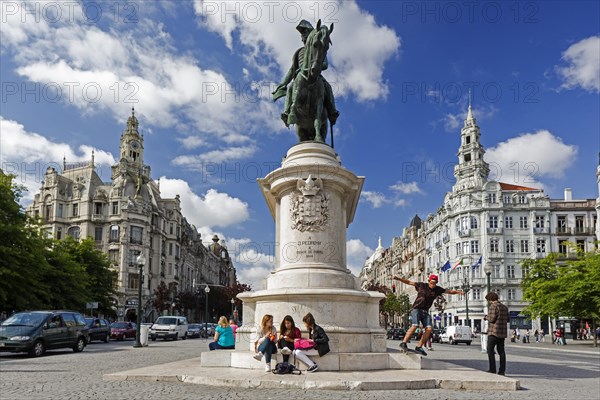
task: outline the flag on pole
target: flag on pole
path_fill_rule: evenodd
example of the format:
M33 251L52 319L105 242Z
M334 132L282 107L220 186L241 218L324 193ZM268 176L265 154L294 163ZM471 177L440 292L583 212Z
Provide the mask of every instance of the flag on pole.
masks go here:
M482 256L480 256L480 257L476 263L472 266L472 270L475 270L481 266L482 262Z
M445 272L451 269L451 266L449 260L441 267L441 272Z
M461 258L452 268L452 270L456 269L458 266L462 266L463 264L463 259Z

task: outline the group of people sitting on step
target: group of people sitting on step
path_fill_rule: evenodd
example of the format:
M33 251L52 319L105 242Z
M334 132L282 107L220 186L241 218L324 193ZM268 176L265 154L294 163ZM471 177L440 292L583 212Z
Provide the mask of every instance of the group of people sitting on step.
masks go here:
M278 352L278 348L283 356L283 362L289 362L289 357L293 354L295 358L308 366L308 372L316 372L319 366L307 356L317 356L322 357L330 351L329 344L329 339L323 328L316 324L315 320L312 314L308 312L303 318L304 325L308 331L309 338L313 342L309 342L301 336L300 329L296 327L294 320L290 315L286 315L283 319L280 325L279 334L273 324L273 316L268 314L263 316L260 327L257 327L254 336L254 347L255 353L254 357L257 361L261 361L264 357L266 373L271 371L271 363L272 355Z
M323 356L329 352L329 339L323 328L317 325L312 314L308 313L302 318L309 335L309 341L302 337L300 329L296 327L294 320L289 314L284 317L280 325L279 334L273 324L273 316L268 314L262 317L260 327L256 327L252 337L255 353L254 358L258 361L265 360L265 371L271 371L271 365L272 355L277 353L278 348L283 356L283 362L289 362L289 358L292 354L300 361L307 365L309 373L317 371L318 365L307 356ZM215 330L214 342L209 343L209 350L235 349L235 332L232 328L238 329L233 320L229 321L222 315Z

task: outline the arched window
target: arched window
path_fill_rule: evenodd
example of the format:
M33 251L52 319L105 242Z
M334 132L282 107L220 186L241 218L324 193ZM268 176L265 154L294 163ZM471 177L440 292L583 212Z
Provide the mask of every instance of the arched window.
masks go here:
M70 227L67 232L67 235L75 239L79 239L80 237L80 228L77 226L73 226L75 227Z

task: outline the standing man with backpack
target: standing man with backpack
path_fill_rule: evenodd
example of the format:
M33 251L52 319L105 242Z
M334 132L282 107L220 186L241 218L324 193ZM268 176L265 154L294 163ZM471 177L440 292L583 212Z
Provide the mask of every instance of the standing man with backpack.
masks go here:
M428 283L420 282L416 282L400 277L394 276L393 279L398 280L403 283L415 287L417 293L417 297L413 304L411 313L412 325L405 335L403 341L400 346L403 351L408 351L407 343L419 325L423 326L425 330L418 343L415 350L426 357L427 354L423 348L424 345L432 335L433 326L431 317L429 311L435 299L442 294L464 294L463 290L448 290L441 287L437 286L438 276L432 273L428 278Z

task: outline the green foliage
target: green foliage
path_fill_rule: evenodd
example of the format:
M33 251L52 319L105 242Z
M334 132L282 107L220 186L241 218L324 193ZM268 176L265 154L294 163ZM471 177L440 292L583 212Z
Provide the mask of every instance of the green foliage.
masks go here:
M109 309L113 292L113 279L117 278L110 269L105 255L94 248L93 240L76 241L72 239L57 241L47 238L43 227L36 221L30 220L22 211L18 203L23 189L13 184L14 177L4 174L0 169L0 310L9 312L30 309L70 309L84 311L86 302L99 301L105 309Z
M159 311L159 315L163 311L169 309L171 304L170 299L170 292L167 286L164 281L161 281L157 288L154 290L152 304L155 309Z
M551 254L543 259L523 261L522 266L530 271L523 280L522 285L525 300L532 303L524 309L524 313L533 317L548 315L552 317L567 316L581 318L600 319L600 253L594 252L584 254L579 251L577 259L564 261L565 263L559 263L555 254Z

